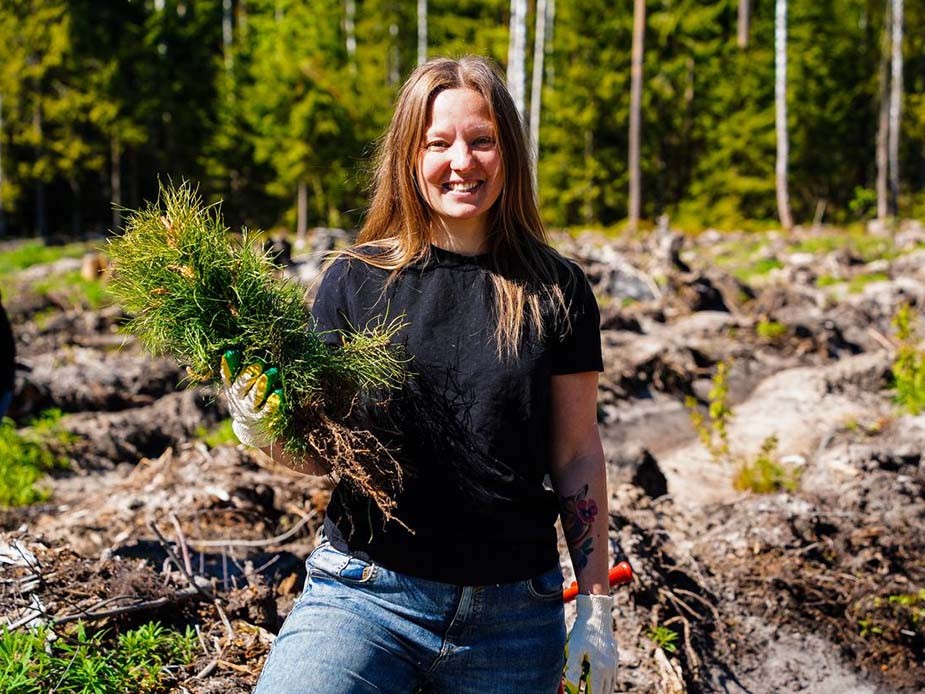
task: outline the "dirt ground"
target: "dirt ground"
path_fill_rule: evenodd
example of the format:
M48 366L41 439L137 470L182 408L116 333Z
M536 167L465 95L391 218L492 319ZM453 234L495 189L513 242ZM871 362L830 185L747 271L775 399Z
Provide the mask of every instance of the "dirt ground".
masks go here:
M601 304L606 370L600 382L599 419L609 467L611 540L634 566L634 582L615 591L621 662L616 692L854 693L925 692L925 417L900 413L889 384L896 344L890 320L902 303L925 306L925 233L915 227L892 260L854 258L841 249L807 258L769 236L764 252L780 261L771 276L738 279L717 260L728 241L709 236L678 241L658 237L616 241L592 235L559 240L564 252L583 263ZM234 444L206 445L200 432L227 416L211 389L182 390L183 371L167 359L152 359L117 328L124 317L118 307L91 310L33 291L25 278L3 297L16 331L24 371L12 415L20 423L50 406L65 410L64 426L82 438L70 451L72 469L54 474L48 502L0 511L0 619L19 628L38 618L66 624L78 618L118 629L157 619L171 626L195 625L203 645L197 661L175 674L169 692L250 692L274 635L304 583L304 559L316 542L332 484L324 478L306 478ZM762 495L734 489L735 465L716 461L695 432L684 398L708 402L712 377L719 362L729 362L730 460L752 459L769 435L777 436L777 457L800 470L797 489ZM856 292L816 282L823 273L852 277L888 275Z

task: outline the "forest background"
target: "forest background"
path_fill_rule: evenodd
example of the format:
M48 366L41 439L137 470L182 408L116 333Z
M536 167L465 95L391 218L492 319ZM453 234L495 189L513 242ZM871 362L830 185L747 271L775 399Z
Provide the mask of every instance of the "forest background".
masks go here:
M157 195L158 176L197 181L207 200L222 200L227 223L260 228L357 225L364 209L373 147L388 122L397 88L422 57L485 54L507 69L515 48L524 63L508 77L523 87L525 120L541 105L531 133L538 144L539 191L545 220L556 227L621 225L628 217L633 15L644 9L639 158L642 220L667 214L676 228L760 228L779 224L775 187L775 14L783 0L646 0L463 0L1 0L0 5L0 236L48 236L119 228L122 207L134 208ZM900 64L890 60L891 15L897 0L788 0L787 84L788 192L795 222L861 223L877 215L878 138L886 146L882 123L893 67L900 65L901 110L892 213L925 217L925 1L905 0Z

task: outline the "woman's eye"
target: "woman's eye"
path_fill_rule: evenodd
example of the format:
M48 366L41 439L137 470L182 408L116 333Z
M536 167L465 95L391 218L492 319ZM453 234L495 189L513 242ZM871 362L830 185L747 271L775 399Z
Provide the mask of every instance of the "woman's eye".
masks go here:
M494 145L495 142L493 138L485 136L487 137L478 137L473 143L473 147L484 148L488 148Z
M426 148L429 150L441 150L446 148L447 146L446 142L438 140L434 140L436 141L431 141L426 144Z

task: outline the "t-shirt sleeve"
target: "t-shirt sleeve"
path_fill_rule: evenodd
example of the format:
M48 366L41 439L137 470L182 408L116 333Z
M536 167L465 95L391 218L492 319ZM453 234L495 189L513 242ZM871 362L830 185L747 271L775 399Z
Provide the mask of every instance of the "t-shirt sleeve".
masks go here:
M348 259L341 258L335 261L324 272L316 293L311 312L315 322L315 330L320 333L322 341L333 346L340 346L343 341L343 333L338 331L350 331L349 306L347 301L350 263Z
M561 333L553 338L551 371L553 375L560 375L593 371L603 372L603 365L600 330L600 316L597 302L590 285L583 271L574 264L569 263L569 272L571 276L563 287L564 297L568 313L568 320Z

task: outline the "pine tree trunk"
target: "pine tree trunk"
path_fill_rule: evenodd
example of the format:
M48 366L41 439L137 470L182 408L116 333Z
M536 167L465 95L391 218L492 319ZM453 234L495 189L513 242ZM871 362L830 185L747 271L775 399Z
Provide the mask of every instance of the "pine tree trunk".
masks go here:
M879 71L880 85L878 129L876 139L876 169L877 219L882 221L886 219L889 214L888 191L888 174L889 162L888 149L890 121L889 116L889 106L890 90L889 85L890 63L890 45L891 5L887 3L885 13L885 20L881 43L881 53Z
M749 14L750 10L749 0L739 0L738 9L738 38L737 43L740 48L744 48L748 46L749 38L750 18Z
M46 208L46 193L44 180L36 179L35 200L36 204L35 217L36 231L43 239L48 237L48 230ZM43 121L41 109L41 104L37 102L33 114L33 127L35 131L35 137L37 142L35 156L38 161L43 155Z
M418 61L418 65L425 63L427 59L428 37L428 11L427 0L418 0L417 5L417 15Z
M640 141L641 135L641 108L644 44L645 16L645 0L635 0L632 45L631 74L631 96L629 120L629 179L628 226L631 231L635 231L640 217L641 199Z
M6 236L6 220L4 208L3 191L4 182L3 169L3 140L4 142L3 127L2 94L0 92L0 237Z
M511 10L507 75L507 85L522 121L525 115L525 65L527 0L511 0Z
M546 24L548 8L546 0L538 0L536 8L536 18L530 103L529 132L533 149L533 156L535 171L538 166L539 148L539 135L541 111L541 100L546 42Z
M776 178L777 205L780 222L784 230L790 230L793 225L790 208L788 185L788 171L789 143L787 125L787 0L776 0L775 23L775 89L777 145Z
M112 210L112 232L118 232L121 226L122 191L121 180L121 143L117 135L112 135L111 140L110 183L113 209Z
M903 57L902 52L903 30L903 19L904 13L903 0L892 0L891 42L892 46L889 115L889 135L888 146L889 168L889 211L892 216L898 215L899 179L899 149L903 84Z

